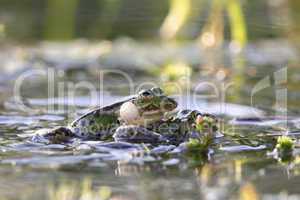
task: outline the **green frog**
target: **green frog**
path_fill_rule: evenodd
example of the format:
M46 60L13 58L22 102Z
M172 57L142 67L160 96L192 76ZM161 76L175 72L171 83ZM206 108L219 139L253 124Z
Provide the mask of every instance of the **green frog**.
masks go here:
M78 137L83 139L104 140L112 140L115 133L116 138L120 138L122 131L126 130L128 134L134 130L136 141L140 136L140 140L144 140L147 141L147 138L151 138L151 142L161 139L160 135L145 128L146 126L162 119L165 114L173 110L177 107L177 102L173 99L165 95L163 91L158 86L150 89L141 91L137 94L125 100L117 102L107 106L96 108L79 117L66 127L58 127L33 137L33 141L48 141L50 143L57 143L66 142L73 138Z
M208 136L213 138L216 136L221 136L216 132L218 131L217 124L218 122L216 117L210 114L202 113L197 110L193 110L183 109L185 110L180 110L176 112L168 113L168 116L152 124L147 128L150 130L157 132L163 136L164 138L168 140L168 143L176 145L180 144L189 140L190 139L199 139L204 136Z
M41 135L39 134L33 137L34 142L45 141L48 143L60 143L67 142L74 138L78 138L91 140L106 140L104 141L114 140L118 142L143 143L149 143L156 144L160 143L175 144L179 144L191 138L199 138L202 132L199 128L202 122L211 121L212 133L216 131L216 119L210 115L202 114L195 110L182 110L176 112L177 102L173 99L165 95L160 88L156 87L146 90L141 90L138 94L127 99L104 107L96 108L74 120L68 127L59 127L49 131ZM205 120L199 121L199 118L207 118L211 120Z

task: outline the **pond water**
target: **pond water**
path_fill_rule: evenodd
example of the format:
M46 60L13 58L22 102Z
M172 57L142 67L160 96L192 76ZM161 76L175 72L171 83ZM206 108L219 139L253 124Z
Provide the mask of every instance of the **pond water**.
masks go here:
M296 83L299 78L293 72L294 68L273 68L261 65L252 67L253 74L234 75L225 68L201 77L197 74L190 77L190 93L172 94L182 108L196 109L217 115L220 120L219 129L225 136L216 140L213 151L208 158L167 153L163 150L156 149L147 154L143 145L125 144L121 148L113 143L104 143L100 141L78 141L68 145L60 144L45 145L31 142L29 138L39 129L65 125L81 113L94 106L104 105L124 99L130 93L126 82L114 75L108 75L102 89L95 84L96 95L94 99L85 89L76 91L71 98L64 93L48 97L48 80L44 77L30 76L19 90L26 100L22 101L26 109L14 97L15 93L11 88L16 82L3 82L2 104L0 120L0 131L2 135L0 142L0 169L1 181L0 194L2 199L132 199L289 199L300 199L299 185L300 159L297 147L293 160L281 161L270 154L274 146L274 137L287 132L296 139L300 133L297 95L298 88ZM93 68L64 68L64 75L58 75L61 68L56 67L54 72L58 79L51 87L57 88L61 82L79 83L83 80L93 82L98 81ZM277 87L274 81L262 86L271 88L257 92L253 98L255 103L251 105L251 93L258 83L266 77L274 77L275 72L284 73L283 78L287 77L286 84L278 89L289 88L287 101L276 96ZM204 84L200 84L202 80L209 80L219 88L220 83L227 84L237 76L244 76L244 82L235 89L229 90L224 101L220 96L211 97L211 88ZM134 80L134 89L138 90L139 85L145 81L159 83L162 77L143 72L133 67L128 76ZM50 52L51 48L62 48L46 44L46 47L33 47L37 49L43 48L45 52L43 59L47 58L58 63L54 66L64 66L65 62L89 64L87 56L79 61L70 55L69 59L61 60L58 54L47 54L46 49ZM45 61L38 61L42 67L18 68L13 72L6 72L11 76L21 77L28 71L54 69L45 67ZM117 66L121 69L119 63L129 66L133 59L120 56L118 60L109 57L106 59L117 62L107 66ZM143 51L148 56L140 57L142 63L149 57L148 62L153 62L152 49ZM276 107L276 103L286 103L288 111L284 112ZM128 55L123 50L115 54ZM138 44L140 48L149 44ZM135 47L128 47L130 53ZM255 62L249 57L247 62ZM70 51L60 50L61 53ZM191 58L186 61L192 63ZM110 56L114 56L113 50ZM8 76L2 76L3 80ZM196 94L208 94L200 96Z
M93 0L89 1L71 0L67 1L51 0L32 1L4 0L0 4L0 200L21 200L30 199L69 200L78 199L83 200L106 199L119 200L160 199L180 200L197 199L214 200L218 199L265 200L300 199L300 117L299 28L299 6L296 0L241 1L173 0L169 1L147 0ZM93 107L106 105L123 100L141 89L160 86L178 102L178 109L194 109L216 115L219 120L219 132L224 136L216 138L208 156L177 154L173 145L153 147L142 144L117 143L112 142L75 140L67 144L44 144L32 142L31 137L41 129L64 126ZM279 158L272 153L278 136L288 134L295 142L294 156L288 159ZM168 27L166 18L178 20Z

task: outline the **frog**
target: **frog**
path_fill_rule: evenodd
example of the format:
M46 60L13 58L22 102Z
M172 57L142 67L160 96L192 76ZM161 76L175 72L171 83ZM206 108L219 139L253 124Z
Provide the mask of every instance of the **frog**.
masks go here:
M175 111L167 113L163 118L143 128L144 132L134 131L135 127L127 126L119 127L113 136L116 142L136 143L134 142L143 143L150 143L149 149L150 147L149 153L154 156L166 154L188 154L191 152L198 154L200 153L204 155L208 154L210 147L221 139L224 135L218 131L218 120L216 116L208 113L203 113L197 110L181 109ZM155 141L155 143L151 143L151 141Z
M150 142L148 143L160 142L164 140L160 134L145 128L152 124L161 120L165 114L174 110L177 106L177 102L172 98L165 95L162 89L158 87L152 87L154 88L139 91L137 94L112 104L101 107L97 107L80 116L67 126L61 126L35 135L32 140L36 142L42 141L48 143L65 143L75 138L79 138L85 140L99 140L106 141L115 139L117 141L122 141L123 136L125 136L127 141L130 141L129 133L131 133L132 138L132 142Z
M218 122L217 118L213 115L208 113L203 113L197 110L183 109L178 110L178 111L170 113L165 117L158 121L149 125L147 129L158 133L164 138L168 141L168 144L178 145L182 143L186 142L190 139L200 139L204 136L209 136L213 138L215 137L219 137L222 135L217 134L218 128L217 126Z
M190 110L186 109L180 110L176 110L178 103L172 98L164 94L161 88L155 87L147 90L142 90L135 95L124 100L114 103L110 105L93 109L85 114L76 119L68 127L57 127L47 132L41 136L39 135L34 137L34 141L45 141L49 143L65 143L75 138L79 138L85 140L95 140L134 143L167 144L178 145L187 141L192 138L200 139L203 135L208 134L213 136L217 129L217 120L213 115L202 113L197 110Z

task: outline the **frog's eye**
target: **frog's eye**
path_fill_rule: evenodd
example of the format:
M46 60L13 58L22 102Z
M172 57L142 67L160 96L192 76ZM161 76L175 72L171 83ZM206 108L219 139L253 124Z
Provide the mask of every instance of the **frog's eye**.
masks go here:
M156 95L162 95L163 93L162 89L158 87L155 87L150 90Z
M148 97L146 98L151 97L153 96L151 92L148 90L143 90L145 91L141 91L140 94L139 92L140 96L144 97Z

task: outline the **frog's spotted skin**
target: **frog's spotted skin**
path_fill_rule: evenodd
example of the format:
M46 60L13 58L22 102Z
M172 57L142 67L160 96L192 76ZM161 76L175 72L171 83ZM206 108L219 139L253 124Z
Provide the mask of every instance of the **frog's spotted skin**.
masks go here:
M199 139L207 133L205 130L205 133L196 129L196 119L199 117L205 117L211 119L211 121L214 121L212 128L213 130L212 137L214 137L214 132L217 131L215 126L217 123L216 119L211 115L207 114L203 114L196 110L181 110L171 116L165 118L147 126L146 128L137 126L122 126L118 128L113 136L116 141L129 142L141 142L159 144L157 143L162 143L178 145L181 143L185 142L192 138Z
M166 112L171 111L175 109L177 105L176 101L164 95L163 91L159 88L152 88L152 89L140 91L137 95L127 99L128 100L121 101L105 107L97 108L91 111L80 117L70 124L66 129L71 132L76 136L85 139L91 139L104 140L113 139L112 136L118 127L123 126L130 125L141 126L149 124L159 120L163 117ZM125 104L130 104L132 108L136 111L131 115L131 109L127 110L124 107ZM47 134L50 139L52 134L57 133L56 128ZM61 138L61 141L66 141L66 138ZM55 140L55 144L59 141Z
M196 129L195 123L198 116L211 118L212 121L214 121L213 132L217 132L217 126L216 128L217 121L215 117L209 114L203 114L196 110L181 110L171 116L167 118L159 121L153 124L152 123L150 127L147 128L149 129L156 132L160 134L172 144L176 144L177 145L183 142L187 141L191 138L200 138L203 134L197 130Z
M70 141L75 136L71 130L65 127L58 127L53 130L48 130L46 129L38 130L42 132L42 133L37 134L32 137L31 139L33 142L50 144L51 143L61 143Z
M120 125L118 113L121 106L121 105L128 100L120 102L98 109L94 110L82 116L78 119L71 123L70 127L69 127L73 133L77 136L82 138L97 139L103 140L107 139L113 134L114 128L119 126Z
M113 136L115 140L115 141L120 142L142 143L151 143L155 144L164 142L168 142L168 140L166 139L161 135L145 128L140 126L130 125L126 126L122 126L118 128Z

